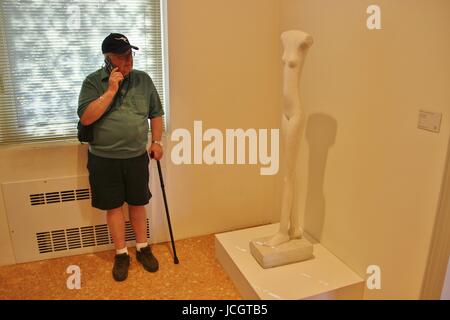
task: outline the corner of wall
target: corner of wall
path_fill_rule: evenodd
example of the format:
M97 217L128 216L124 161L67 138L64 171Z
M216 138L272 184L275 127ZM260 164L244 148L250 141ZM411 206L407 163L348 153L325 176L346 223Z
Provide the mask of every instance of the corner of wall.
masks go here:
M5 208L4 203L3 193L0 191L0 252L3 252L0 256L0 266L7 265L15 264L16 262L12 245L10 234L9 226Z

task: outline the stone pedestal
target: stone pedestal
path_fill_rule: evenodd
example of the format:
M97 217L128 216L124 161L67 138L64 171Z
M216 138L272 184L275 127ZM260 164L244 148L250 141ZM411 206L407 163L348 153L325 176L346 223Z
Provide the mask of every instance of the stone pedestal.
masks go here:
M303 238L301 239L294 239L274 247L269 247L262 244L271 237L263 237L265 238L260 238L250 241L250 249L251 253L258 263L265 269L307 260L313 258L313 245L307 240Z
M364 289L366 285L365 280L352 270L338 258L320 244L315 242L304 233L303 237L313 243L313 258L297 263L293 263L273 268L264 269L250 252L250 241L275 234L279 229L279 223L227 232L215 235L215 241L216 257L227 273L244 299L255 300L304 300L330 299L343 300L356 300L363 299Z

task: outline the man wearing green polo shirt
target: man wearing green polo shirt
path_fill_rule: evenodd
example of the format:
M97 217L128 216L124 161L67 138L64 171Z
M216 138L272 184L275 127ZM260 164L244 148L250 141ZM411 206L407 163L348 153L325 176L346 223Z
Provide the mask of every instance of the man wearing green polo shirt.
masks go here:
M85 126L93 124L93 140L89 142L88 161L87 165L92 195L92 207L107 211L107 223L114 242L116 252L113 269L113 277L117 282L127 279L130 261L125 240L125 220L122 208L125 201L128 205L130 219L136 238L137 259L147 271L156 272L159 266L158 262L152 253L147 241L145 205L149 202L151 195L149 188L149 160L148 153L152 152L158 161L163 155L161 139L163 123L162 117L164 113L158 93L149 75L144 72L133 69L133 50L139 49L131 45L124 35L112 32L102 43L102 50L106 60L112 64L112 70L104 67L87 76L83 83L79 96L78 113L81 123ZM152 143L147 151L149 126L148 119L150 119L152 138Z

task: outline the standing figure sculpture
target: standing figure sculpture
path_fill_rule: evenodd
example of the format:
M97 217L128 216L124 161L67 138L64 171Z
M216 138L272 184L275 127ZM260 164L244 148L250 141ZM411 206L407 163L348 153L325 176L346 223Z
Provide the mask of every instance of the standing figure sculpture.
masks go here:
M299 86L302 69L308 50L313 43L313 37L304 32L296 30L283 32L281 38L284 50L282 59L283 63L283 94L284 102L282 114L282 137L284 141L284 156L282 160L283 185L282 196L280 228L276 234L270 237L264 243L265 246L274 247L293 239L298 239L302 237L302 232L299 225L299 215L292 211L294 195L294 183L297 160L297 156L305 125L305 114L301 107L299 97Z

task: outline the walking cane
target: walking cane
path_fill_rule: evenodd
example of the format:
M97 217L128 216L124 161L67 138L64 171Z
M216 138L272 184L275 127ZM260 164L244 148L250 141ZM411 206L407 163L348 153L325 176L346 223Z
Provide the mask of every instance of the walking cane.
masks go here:
M169 228L170 235L172 247L174 255L174 264L178 264L179 262L176 252L173 236L171 224L167 202L164 183L163 178L160 162L159 160L156 160L159 175L160 183L163 195L164 202L166 214L167 219ZM153 150L150 154L150 156L153 160L154 156Z

